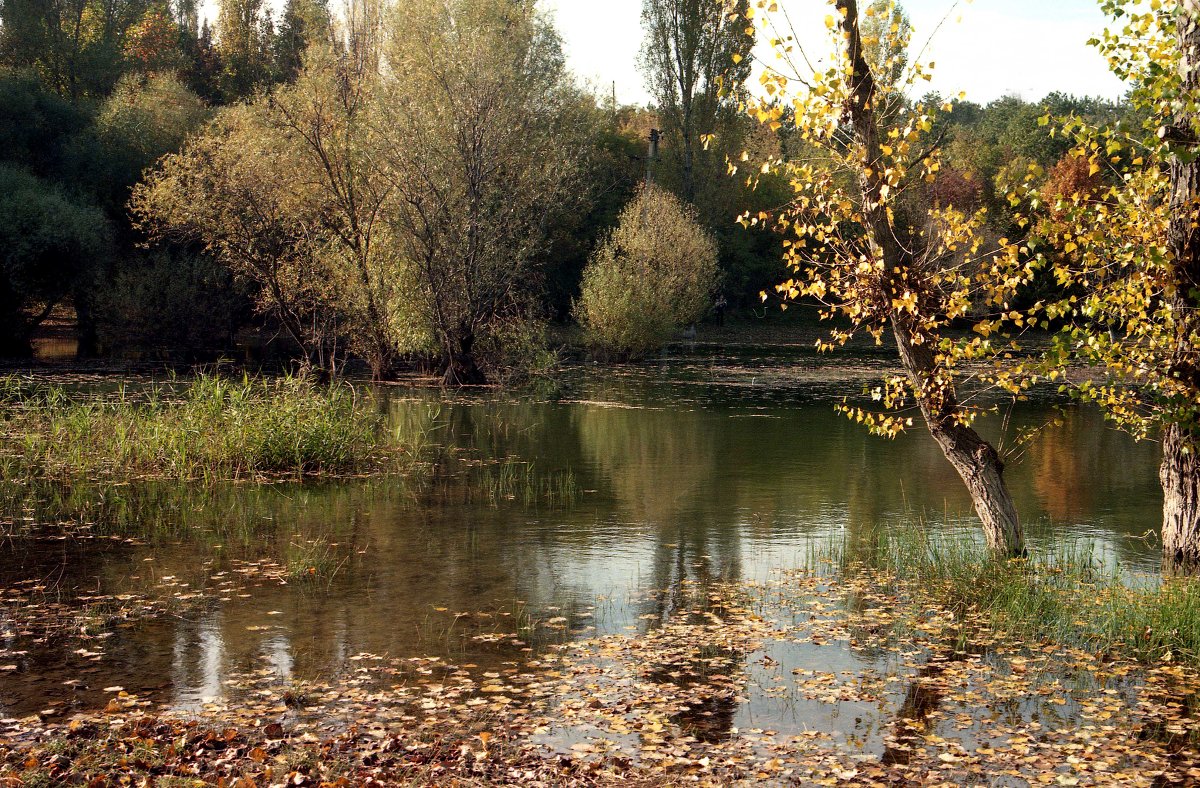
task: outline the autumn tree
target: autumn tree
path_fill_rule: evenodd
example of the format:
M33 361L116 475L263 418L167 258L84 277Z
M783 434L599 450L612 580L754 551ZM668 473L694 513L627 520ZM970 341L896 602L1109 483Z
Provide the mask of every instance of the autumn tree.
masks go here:
M181 49L181 31L165 8L157 7L148 10L139 21L126 32L124 43L124 53L129 66L144 74L150 73L173 72L183 65L183 53Z
M1114 422L1141 438L1159 438L1164 453L1160 474L1164 495L1162 539L1167 568L1195 571L1200 567L1200 155L1200 5L1194 0L1157 0L1148 7L1128 0L1106 0L1104 7L1116 22L1095 41L1117 75L1135 86L1130 98L1134 111L1124 123L1096 125L1077 115L1063 119L1058 129L1074 146L1070 156L1043 188L1030 194L1043 219L1038 231L1046 248L1042 261L1069 293L1036 312L1066 325L1048 362L1053 366L1081 360L1102 372L1101 377L1071 386L1083 399L1099 403ZM1015 192L1014 203L1029 196Z
M896 436L913 423L913 407L968 489L989 545L1002 554L1020 554L1025 549L1019 517L1003 477L1004 463L998 451L972 427L979 408L960 392L964 363L993 357L1005 348L994 346L986 320L976 335L956 342L945 329L981 303L1001 311L1019 281L997 280L979 233L985 214L950 205L904 210L905 198L936 179L940 168L938 139L932 135L937 112L953 109L903 101L891 111L877 70L895 62L894 56L872 69L857 1L835 0L826 19L834 50L830 69L809 69L810 59L769 0L761 0L746 21L759 24L772 41L776 56L763 75L765 97L749 109L764 124L795 123L797 143L813 155L758 163L755 171L784 169L794 187L792 202L781 212L745 216L746 225L771 224L785 234L786 261L794 276L778 289L786 301L806 297L821 302L823 317L845 321L824 348L840 345L862 330L878 341L890 330L904 374L889 377L871 394L882 410L844 404L844 412L881 435ZM907 27L891 23L881 33L892 40L873 44L875 51L900 52L907 47ZM903 81L890 89L910 92L928 73L918 62L909 66Z
M120 77L125 67L123 41L128 30L138 24L155 3L151 0L3 0L0 4L0 65L34 70L54 91L73 100L104 96Z
M422 0L394 5L388 22L387 73L391 74L381 108L379 162L395 194L387 209L389 227L405 260L413 266L420 290L415 295L428 317L439 350L445 383L453 385L483 383L487 378L477 356L477 344L498 323L528 314L538 272L535 264L556 214L569 204L581 146L575 92L567 74L558 35L530 0Z

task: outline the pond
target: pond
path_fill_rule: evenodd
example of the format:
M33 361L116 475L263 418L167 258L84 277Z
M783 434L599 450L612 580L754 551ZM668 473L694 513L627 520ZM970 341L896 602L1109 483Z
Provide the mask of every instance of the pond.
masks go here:
M657 627L691 603L692 590L715 581L759 581L810 564L821 548L887 524L917 521L932 529L973 531L969 500L947 463L920 429L893 442L874 438L833 411L840 395L858 392L890 364L885 356L818 357L800 348L697 348L636 367L574 369L550 391L516 397L494 394L452 396L408 388L380 388L377 396L396 428L431 447L432 469L421 479L190 490L152 484L104 490L59 490L23 514L43 526L0 544L0 582L5 590L0 652L0 719L102 708L117 687L184 713L222 702L250 703L257 694L277 697L301 682L328 685L356 676L369 685L387 686L389 679L363 669L377 659L434 658L484 671L513 672L560 642ZM1007 473L1034 548L1074 539L1093 551L1097 561L1136 573L1156 571L1159 546L1147 535L1158 523L1157 449L1109 429L1097 412L1043 401L1023 404L1006 413L1010 446L1021 431L1036 429ZM710 716L721 729L836 730L880 751L878 703L824 704L784 701L763 689ZM743 656L784 672L883 674L891 656L844 647L832 653L793 643ZM54 522L67 509L86 512L90 530L62 530ZM900 685L879 696L895 707L908 702ZM74 622L67 635L47 623L63 617ZM998 436L997 417L982 426Z

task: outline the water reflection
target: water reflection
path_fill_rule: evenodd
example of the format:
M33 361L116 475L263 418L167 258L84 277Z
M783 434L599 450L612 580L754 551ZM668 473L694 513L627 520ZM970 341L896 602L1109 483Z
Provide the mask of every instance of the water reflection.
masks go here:
M170 601L169 614L120 626L118 635L83 645L103 657L79 655L79 641L16 634L24 624L4 625L5 648L20 670L0 675L0 712L22 715L58 702L87 707L102 705L106 686L163 687L156 696L186 709L235 693L230 676L267 669L279 682L337 676L357 654L446 654L484 666L502 666L576 630L602 634L663 623L688 605L688 585L766 578L772 571L804 564L815 547L846 536L865 538L877 525L920 516L932 527L971 528L969 498L933 443L918 432L893 442L874 439L834 413L816 363L805 356L747 372L742 359L690 358L622 373L583 370L553 396L520 400L492 396L443 400L440 394L383 390L379 402L405 435L454 448L438 454L431 480L187 491L164 485L144 485L105 492L65 487L37 497L32 510L12 514L53 524L65 510L80 513L104 539L58 539L54 530L0 545L0 579L7 588L44 580L66 611L74 597L127 594ZM1076 410L1036 435L1009 477L1035 547L1068 534L1090 542L1104 560L1148 570L1157 565L1157 549L1138 539L1159 517L1155 446L1135 444L1106 426L1093 411ZM534 475L570 474L577 492L565 503L471 494L473 472L506 460L534 465ZM763 712L716 695L687 720L697 736L720 736L741 717ZM1014 428L1040 427L1056 414L1048 405L1031 404L1013 413ZM781 663L805 658L802 645L769 657ZM310 581L292 571L319 560L323 569ZM751 655L713 654L730 671ZM873 661L847 655L845 670L862 670ZM925 699L912 697L910 718L919 720ZM560 617L569 622L566 630L538 623ZM878 370L869 358L849 376ZM9 490L9 513L20 496Z

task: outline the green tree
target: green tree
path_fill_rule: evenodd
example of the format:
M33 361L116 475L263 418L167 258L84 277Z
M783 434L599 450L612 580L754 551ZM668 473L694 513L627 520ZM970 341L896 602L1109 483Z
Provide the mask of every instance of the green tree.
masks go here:
M423 0L395 5L390 19L385 71L391 75L382 105L382 159L395 196L388 209L389 224L405 259L414 266L419 288L416 297L430 320L447 384L473 384L487 379L476 357L476 343L495 326L529 313L538 273L536 264L557 215L569 207L580 160L586 118L580 116L578 95L568 77L558 35L530 0Z
M94 206L69 196L51 183L9 164L0 164L0 356L16 356L29 354L32 331L48 316L54 307L73 294L88 267L104 254L109 241L108 229L102 212Z
M181 33L183 40L184 62L181 72L181 77L190 89L210 104L220 104L223 98L222 85L223 64L220 53L213 40L212 31L206 18L200 27L198 34L193 38L185 31Z
M131 188L159 158L180 149L188 135L200 128L210 117L211 111L202 99L186 87L172 73L158 73L147 76L129 74L119 81L113 92L101 105L94 120L94 129L100 144L101 160L93 165L94 188L108 199L116 218L124 217Z
M279 26L272 44L273 76L275 82L293 82L302 70L304 54L311 44L318 43L328 46L332 45L332 21L326 0L288 0L284 7Z
M905 9L895 0L875 0L864 10L862 23L863 55L868 65L877 78L881 91L886 92L894 91L902 82L903 75L908 63L908 47L912 33L912 26Z
M125 69L123 42L126 32L141 21L154 0L4 0L0 5L0 64L33 70L56 92L73 100L106 95Z
M122 252L108 261L97 261L88 291L75 304L96 323L96 349L116 350L133 347L213 349L228 341L234 316L241 313L244 300L220 267L184 244L167 246L150 253L138 248L145 239L130 226L127 207L133 188L161 157L179 150L187 136L201 129L213 111L171 72L146 75L127 73L97 111L94 123L95 147L86 176L77 181L88 188L105 208Z
M754 41L742 16L749 5L747 0L716 2L712 0L643 0L642 20L645 37L641 55L641 67L667 137L667 149L680 173L680 195L689 203L696 203L698 172L709 138L719 132L721 118L733 115L741 87L750 74L750 55ZM723 167L723 157L715 157L718 166Z
M579 95L579 110L586 120L585 143L581 176L578 180L580 210L560 213L548 231L548 243L538 260L544 272L546 308L551 319L569 320L573 301L578 297L582 274L590 256L604 235L614 227L623 208L634 196L645 177L645 136L652 123L646 110L630 106L601 106L592 95Z
M221 0L216 31L217 48L222 63L221 88L225 101L232 102L246 99L268 84L271 74L270 52L271 28L269 13L264 6L264 0Z

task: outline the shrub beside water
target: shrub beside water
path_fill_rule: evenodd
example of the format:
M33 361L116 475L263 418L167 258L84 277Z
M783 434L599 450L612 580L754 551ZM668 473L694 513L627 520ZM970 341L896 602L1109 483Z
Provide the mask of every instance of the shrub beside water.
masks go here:
M371 403L349 385L315 386L296 378L231 380L204 374L181 387L156 387L143 396L80 400L57 386L34 388L10 378L0 383L0 479L86 479L167 478L197 480L235 480L284 475L332 475L396 469L404 453Z
M576 318L584 328L588 344L609 356L621 358L641 358L663 347L676 331L699 320L706 313L719 277L717 244L700 224L695 211L664 190L652 186L644 189L623 210L617 228L602 242L584 270L580 297L574 307Z

